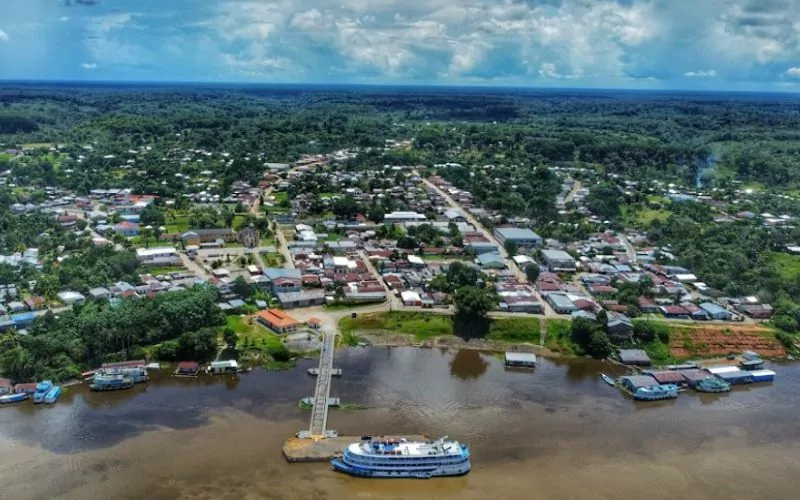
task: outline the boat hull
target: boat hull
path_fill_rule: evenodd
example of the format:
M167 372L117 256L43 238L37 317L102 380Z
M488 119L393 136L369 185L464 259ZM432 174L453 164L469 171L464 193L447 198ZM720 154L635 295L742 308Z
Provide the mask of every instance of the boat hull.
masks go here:
M434 477L449 477L462 476L470 472L471 467L469 462L458 464L421 469L395 469L389 470L361 467L348 464L342 460L336 459L331 462L333 470L357 477L387 479L409 478L414 479L428 479Z
M21 402L28 399L28 395L24 393L18 393L16 394L11 394L0 396L0 404L9 404Z
M48 392L43 401L47 404L54 404L59 398L62 392L60 386L55 386Z

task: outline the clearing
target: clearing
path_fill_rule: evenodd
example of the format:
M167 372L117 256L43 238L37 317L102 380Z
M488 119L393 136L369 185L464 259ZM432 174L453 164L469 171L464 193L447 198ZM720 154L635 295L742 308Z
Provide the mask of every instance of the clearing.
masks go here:
M672 356L681 358L725 356L731 353L740 353L746 350L751 350L765 357L784 357L786 353L784 348L775 337L773 331L765 327L750 325L703 325L694 327L674 326L670 335L669 349Z
M786 253L772 252L771 255L772 260L775 265L778 272L783 280L792 282L800 278L800 256L787 254Z

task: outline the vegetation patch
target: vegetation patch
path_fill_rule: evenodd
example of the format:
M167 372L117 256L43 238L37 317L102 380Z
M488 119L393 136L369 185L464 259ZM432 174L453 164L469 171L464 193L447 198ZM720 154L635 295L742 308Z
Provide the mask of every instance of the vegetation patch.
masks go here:
M417 340L424 340L439 336L454 335L453 321L450 316L432 313L410 312L385 312L361 315L355 318L349 317L342 318L339 323L340 329L344 335L350 334L360 331L365 331L409 334L414 335Z
M786 281L796 281L800 276L800 256L787 254L785 253L772 252L770 255L772 261L782 279Z
M496 318L491 321L487 338L491 340L515 343L528 343L539 344L541 339L541 320L534 317L532 318Z
M545 346L552 351L564 354L582 354L579 350L578 346L571 340L571 321L564 319L546 319L546 333Z

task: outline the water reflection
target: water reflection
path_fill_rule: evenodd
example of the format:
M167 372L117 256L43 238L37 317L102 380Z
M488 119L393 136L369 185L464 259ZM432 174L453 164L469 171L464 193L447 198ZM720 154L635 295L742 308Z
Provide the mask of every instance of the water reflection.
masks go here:
M489 366L489 362L484 359L484 355L480 352L476 350L464 349L460 349L454 355L449 363L450 369L450 374L462 380L472 379L476 379L480 377L485 373Z

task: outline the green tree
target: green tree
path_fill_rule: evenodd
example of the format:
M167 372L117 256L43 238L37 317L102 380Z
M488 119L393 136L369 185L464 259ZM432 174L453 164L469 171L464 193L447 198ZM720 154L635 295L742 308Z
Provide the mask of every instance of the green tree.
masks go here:
M454 302L456 310L456 314L463 317L485 317L487 313L497 306L497 298L493 291L472 286L464 286L457 289L454 296Z
M223 339L228 348L233 349L235 348L238 342L238 336L236 332L230 327L226 327L223 331Z
M519 249L517 243L513 241L509 240L506 240L504 244L504 248L507 253L511 256L513 256L517 254Z
M525 274L527 278L531 283L535 283L538 278L540 274L540 267L535 263L529 263L525 268Z
M240 275L234 280L233 285L233 290L235 294L239 296L244 300L248 300L253 296L254 292L253 285L247 282L244 277Z

